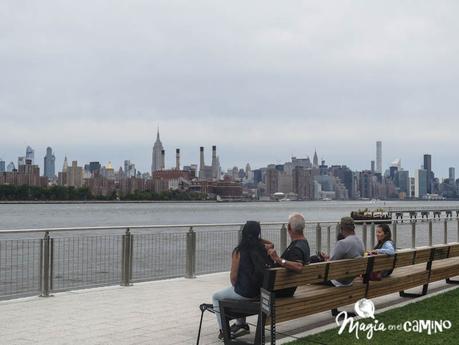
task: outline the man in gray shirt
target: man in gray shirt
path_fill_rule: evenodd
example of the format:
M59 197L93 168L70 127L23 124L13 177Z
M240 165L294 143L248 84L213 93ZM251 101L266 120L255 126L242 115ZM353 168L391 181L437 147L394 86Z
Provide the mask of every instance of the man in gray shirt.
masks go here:
M340 224L341 232L344 237L344 239L338 241L329 259L331 261L346 259L351 259L361 257L364 255L365 248L363 243L361 239L356 236L355 231L355 225L353 219L350 217L342 217ZM349 279L332 280L327 282L327 285L338 286L346 286L351 285L354 278Z

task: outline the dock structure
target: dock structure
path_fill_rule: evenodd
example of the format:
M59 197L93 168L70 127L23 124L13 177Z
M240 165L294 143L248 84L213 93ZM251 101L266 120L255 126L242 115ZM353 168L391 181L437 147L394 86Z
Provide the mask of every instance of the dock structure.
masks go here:
M384 209L393 219L398 220L403 220L404 215L408 215L410 219L416 219L420 216L421 219L428 219L431 215L433 219L437 218L440 219L443 213L447 218L452 218L455 212L456 217L459 217L459 205L455 206L443 206L435 207L431 206L425 207L394 207L396 208L389 207Z

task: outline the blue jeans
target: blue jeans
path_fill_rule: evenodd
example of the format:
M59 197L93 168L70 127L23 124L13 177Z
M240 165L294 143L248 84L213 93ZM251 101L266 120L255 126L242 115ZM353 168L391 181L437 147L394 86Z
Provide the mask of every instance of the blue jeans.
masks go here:
M214 293L212 298L214 311L216 312L217 322L219 326L219 329L222 330L222 326L221 322L219 305L219 301L224 299L247 300L251 300L251 298L247 298L240 295L235 292L233 286L229 286L231 287L228 287L218 291L219 292ZM241 319L238 319L237 322L242 324L245 320L245 318Z

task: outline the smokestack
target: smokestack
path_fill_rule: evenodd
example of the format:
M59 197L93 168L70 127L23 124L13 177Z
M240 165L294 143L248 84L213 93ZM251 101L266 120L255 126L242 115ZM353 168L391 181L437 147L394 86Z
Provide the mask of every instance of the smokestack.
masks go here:
M212 147L212 178L216 179L217 177L217 160L216 147L214 144Z
M161 150L161 165L160 169L163 170L165 169L165 150Z
M178 147L176 150L176 170L180 170L180 150Z
M203 172L205 163L204 160L204 147L200 147L200 170L202 170Z
M204 164L205 166L204 157L204 147L201 146L200 149L200 164L199 177L200 179L204 178L204 169L205 171Z

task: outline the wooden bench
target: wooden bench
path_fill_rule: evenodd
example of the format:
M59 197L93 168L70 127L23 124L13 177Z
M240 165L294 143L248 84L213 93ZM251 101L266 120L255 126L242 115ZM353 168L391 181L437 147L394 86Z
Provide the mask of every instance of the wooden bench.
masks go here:
M270 323L271 333L271 344L275 344L276 338L276 324L321 312L331 310L333 315L337 315L339 307L354 303L363 298L373 298L397 292L403 297L416 297L426 295L430 282L446 279L446 283L455 284L459 283L449 278L459 275L459 242L450 244L396 251L395 256L379 255L346 260L332 261L306 265L299 274L282 268L267 269L259 301L244 302L232 300L224 300L220 302L221 317L225 344L247 344L236 340L230 339L229 320L238 317L258 314L257 328L254 344L264 344L264 328L266 323ZM356 277L351 286L335 287L320 284L327 280L345 279ZM298 287L293 297L283 297L276 298L276 291L291 287ZM378 281L369 280L371 273L386 270L393 270L391 275ZM404 290L422 286L420 294L407 293Z

